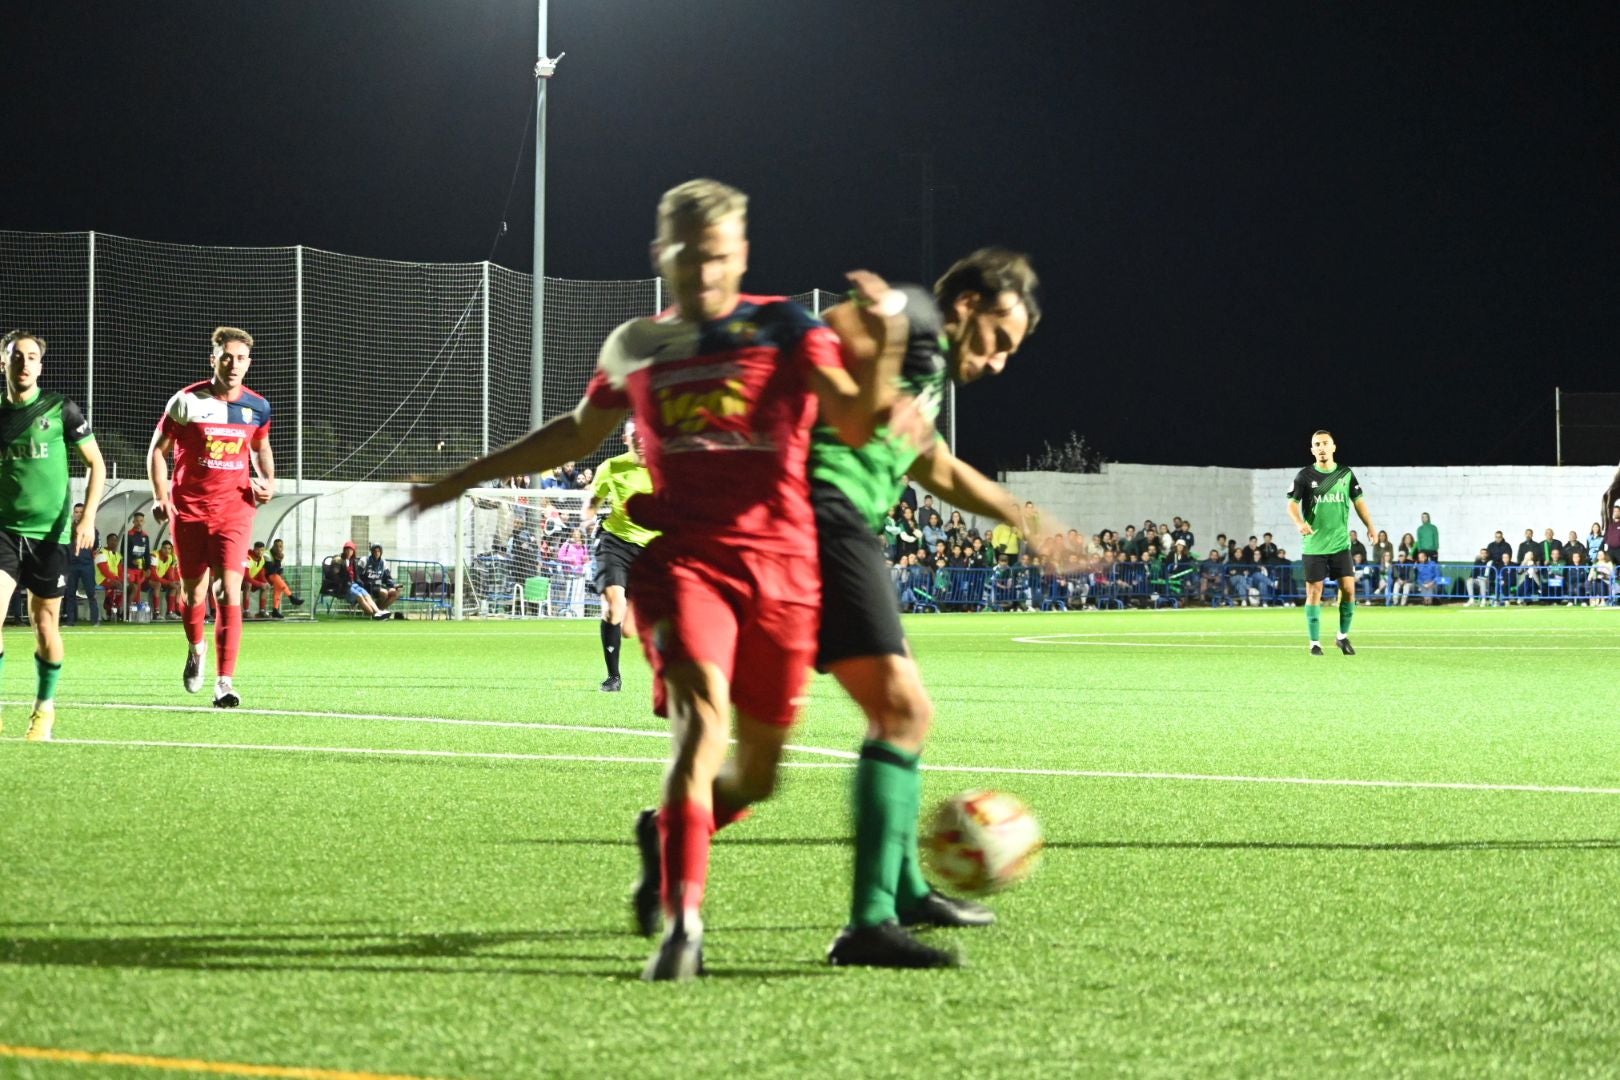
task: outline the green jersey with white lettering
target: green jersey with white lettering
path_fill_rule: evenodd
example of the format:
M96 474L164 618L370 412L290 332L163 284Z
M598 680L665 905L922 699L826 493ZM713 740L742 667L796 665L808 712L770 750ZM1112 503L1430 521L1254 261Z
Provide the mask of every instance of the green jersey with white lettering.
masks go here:
M1324 469L1314 463L1298 472L1288 495L1289 499L1300 504L1303 518L1314 530L1311 535L1303 537L1302 550L1304 555L1332 555L1349 549L1349 517L1354 502L1362 497L1363 491L1349 466L1337 465Z
M832 485L841 490L875 533L881 531L885 516L899 500L907 473L919 453L915 446L882 427L866 445L854 449L843 442L831 425L821 422L813 429L809 462L810 479ZM917 285L896 286L907 300L903 312L909 324L908 341L900 372L900 394L914 398L928 420L934 423L943 404L948 372L943 322L932 294Z
M28 401L18 404L0 397L0 497L0 527L20 537L65 543L71 539L70 449L94 437L78 406L57 394L37 390Z

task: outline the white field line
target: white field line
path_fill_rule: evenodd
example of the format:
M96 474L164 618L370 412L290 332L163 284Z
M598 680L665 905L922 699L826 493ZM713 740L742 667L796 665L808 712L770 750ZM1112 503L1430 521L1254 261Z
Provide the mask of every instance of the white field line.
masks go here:
M1005 776L1036 776L1083 779L1107 779L1390 789L1620 796L1620 788L1548 785L1294 777L1274 777L1192 773L1030 768L962 765L922 765L927 772ZM666 765L665 758L594 755L535 754L418 749L391 749L143 740L56 739L58 744L122 748L155 748L362 755L512 761L535 761ZM853 768L852 761L829 762L782 762L785 768ZM801 748L805 751L843 756L843 752Z
M424 716L318 711L237 708L231 711L236 714L314 719L329 719L548 731L649 738L668 740L671 734L666 730L512 721L480 720ZM66 706L112 710L221 715L213 706L174 706L146 703L90 702L60 702ZM785 749L808 754L858 761L858 752L788 744ZM29 705L32 701L5 701L6 705Z
M1242 642L1193 642L1187 641L1157 642L1116 640L1120 636L1159 636L1155 635L1097 635L1095 640L1088 635L1051 634L1013 638L1013 642L1022 644L1072 646L1101 648L1293 650L1305 653L1307 646L1300 644L1269 644ZM1380 644L1375 639L1371 646L1366 645L1367 636L1357 635L1357 639L1375 652L1402 651L1479 651L1520 653L1531 651L1566 651L1578 653L1620 651L1620 645L1548 646L1536 645L1456 645L1440 644L1410 645Z

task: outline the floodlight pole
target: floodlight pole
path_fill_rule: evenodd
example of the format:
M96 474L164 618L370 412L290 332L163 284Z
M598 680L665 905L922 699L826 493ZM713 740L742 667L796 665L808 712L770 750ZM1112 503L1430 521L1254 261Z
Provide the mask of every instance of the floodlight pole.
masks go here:
M1561 397L1561 387L1555 387L1555 465L1562 467L1562 420Z
M531 427L538 427L543 422L544 318L544 269L547 88L563 53L552 59L547 50L548 0L537 0L538 32L537 38L538 58L534 71L537 97L536 107L533 256L531 343Z

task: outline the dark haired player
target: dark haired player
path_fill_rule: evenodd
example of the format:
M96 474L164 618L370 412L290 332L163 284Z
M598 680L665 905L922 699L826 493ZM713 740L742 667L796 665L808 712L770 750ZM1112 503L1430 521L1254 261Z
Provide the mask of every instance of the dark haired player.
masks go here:
M147 463L154 501L153 516L160 522L170 522L182 578L183 620L188 646L182 684L188 693L198 693L203 683L204 627L210 586L217 582L215 634L217 675L213 703L218 708L234 708L241 702L232 684L242 625L242 586L255 510L273 496L275 471L270 441L270 403L242 382L251 365L252 336L242 329L221 326L211 334L213 378L183 388L170 399L149 447ZM258 468L259 477L251 476L250 461ZM175 461L171 486L169 456Z
M625 421L623 435L628 451L603 462L596 472L592 495L585 510L594 516L605 502L611 507L606 520L602 522L596 544L594 589L601 598L601 641L607 676L599 688L605 692L620 692L622 685L620 665L624 633L635 634L626 598L631 565L658 533L636 524L629 516L628 501L636 495L652 492L652 480L633 418Z
M65 654L59 626L69 555L95 546L94 519L105 481L106 468L92 431L76 404L37 386L47 343L38 334L18 330L0 339L5 369L5 393L0 405L0 612L7 611L19 583L29 591L29 617L34 630L37 689L26 738L33 741L50 740L55 718L54 697ZM74 525L68 447L72 446L89 469L83 513ZM5 661L0 643L0 671Z
M1306 613L1312 656L1323 655L1320 639L1321 603L1325 581L1330 575L1338 582L1339 626L1336 642L1343 655L1355 655L1349 637L1355 603L1355 571L1349 549L1348 520L1352 504L1371 538L1378 533L1352 469L1335 462L1336 445L1330 432L1319 430L1311 435L1311 451L1314 461L1298 473L1288 494L1288 513L1301 533L1306 577Z
M865 280L862 299L830 309L825 315L843 342L845 365L857 375L878 356L883 340L873 312L902 319L905 341L899 393L915 402L928 423L924 443L885 428L858 449L845 444L824 424L813 432L810 468L824 594L817 667L834 675L868 719L854 780L855 850L851 918L828 952L832 964L913 968L952 966L956 956L910 936L906 926L982 926L995 921L992 912L980 905L943 896L925 881L918 860L918 823L921 793L920 758L933 710L903 632L880 540L885 513L898 501L908 475L961 510L997 517L1017 530L1026 526L1017 498L953 455L932 429L950 379L960 384L999 373L1039 322L1036 277L1025 255L988 247L957 261L930 291L911 284L890 288L878 279Z

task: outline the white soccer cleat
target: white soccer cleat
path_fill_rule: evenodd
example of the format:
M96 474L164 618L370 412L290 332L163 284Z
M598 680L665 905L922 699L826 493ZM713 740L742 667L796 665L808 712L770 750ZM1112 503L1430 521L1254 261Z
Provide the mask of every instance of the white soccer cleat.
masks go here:
M233 688L231 676L219 676L216 681L213 702L214 708L234 708L240 706L240 698Z
M206 652L206 645L199 647L193 647L188 644L187 653L187 659L183 672L183 684L186 692L194 694L200 692L204 681L203 670L203 662Z

